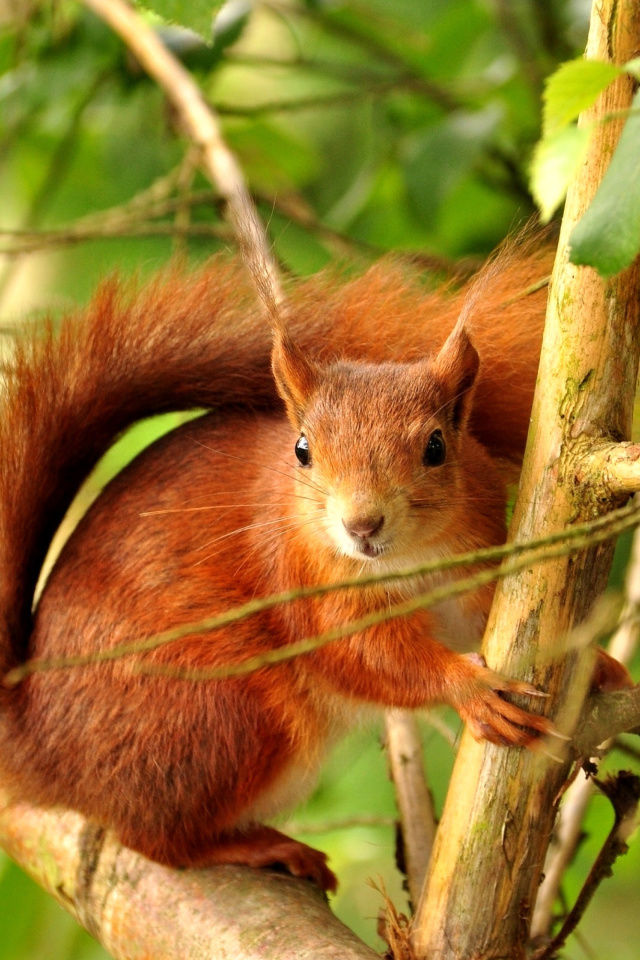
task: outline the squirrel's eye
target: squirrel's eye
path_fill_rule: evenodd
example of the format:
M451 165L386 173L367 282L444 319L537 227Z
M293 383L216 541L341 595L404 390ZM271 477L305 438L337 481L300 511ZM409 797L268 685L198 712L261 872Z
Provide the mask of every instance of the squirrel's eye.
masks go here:
M431 435L427 443L423 457L424 464L428 466L439 466L444 462L446 454L446 446L441 430L435 430Z
M308 439L302 434L295 445L295 453L297 458L301 465L306 466L310 464L310 453Z

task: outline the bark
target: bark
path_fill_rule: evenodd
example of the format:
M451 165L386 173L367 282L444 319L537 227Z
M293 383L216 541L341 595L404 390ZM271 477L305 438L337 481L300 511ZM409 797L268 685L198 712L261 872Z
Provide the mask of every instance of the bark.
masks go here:
M378 956L332 915L322 894L311 884L274 871L222 866L205 870L172 870L151 862L120 845L111 835L88 823L79 814L37 809L24 804L10 805L0 797L0 843L10 856L106 947L115 960L176 960L270 960L373 960Z
M415 717L406 711L394 710L386 713L385 722L386 744L391 777L394 785L402 835L402 859L410 900L414 907L418 902L434 842L437 824L433 802L426 775L420 731Z
M629 439L638 360L638 264L606 283L589 268L577 268L568 263L568 235L592 199L619 136L619 124L601 124L579 175L569 193L550 293L540 372L520 493L510 534L515 541L540 536L573 522L596 516L618 504L611 489L590 474L593 485L583 486L575 478L587 471L599 446ZM556 812L559 790L567 775L569 759L479 745L464 734L414 929L414 948L418 956L460 960L525 957L531 913ZM562 732L570 734L578 721L591 670L587 651L559 657L559 640L588 615L594 599L605 586L613 548L599 545L571 559L554 560L517 573L499 585L485 641L485 655L490 667L506 674L525 677L550 693L548 712ZM605 0L594 5L587 56L621 63L637 55L640 44L640 8L634 0ZM630 106L633 84L625 76L604 93L594 109L596 116Z

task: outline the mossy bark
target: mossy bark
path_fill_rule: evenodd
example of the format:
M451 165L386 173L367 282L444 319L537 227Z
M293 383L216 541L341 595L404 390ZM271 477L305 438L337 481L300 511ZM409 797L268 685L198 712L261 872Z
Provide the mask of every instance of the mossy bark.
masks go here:
M312 956L316 960L374 960L378 956L332 915L324 897L314 885L279 872L224 865L206 870L174 870L158 865L121 846L113 836L74 813L38 809L25 804L9 805L0 794L0 843L6 852L90 932L116 960L174 960L178 957L188 960L301 960Z
M638 337L640 274L638 263L606 283L591 268L578 268L568 262L568 236L595 193L620 133L620 122L598 125L588 154L568 196L550 294L538 384L526 457L511 535L516 541L542 536L569 523L591 518L619 504L601 484L585 486L577 482L583 463L598 445L629 439L640 342ZM568 759L478 744L464 734L414 929L414 946L418 956L448 960L490 960L524 958L532 911L561 787L567 775ZM573 558L550 561L511 576L499 586L485 640L485 655L491 668L512 676L525 677L550 694L548 712L561 732L572 734L589 684L592 653L562 650L564 637L587 616L607 580L614 548L603 544ZM587 56L622 63L638 54L640 47L640 7L635 0L606 0L594 3ZM581 124L630 106L634 82L622 76L601 98Z

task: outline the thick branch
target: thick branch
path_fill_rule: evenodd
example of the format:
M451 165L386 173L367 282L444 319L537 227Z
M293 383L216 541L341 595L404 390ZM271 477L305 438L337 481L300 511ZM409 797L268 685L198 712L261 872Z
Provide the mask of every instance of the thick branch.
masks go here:
M550 846L545 860L544 875L536 900L531 929L531 938L535 940L549 935L553 919L553 910L560 891L565 871L573 858L582 833L584 817L595 788L592 778L580 773L564 794L555 833L555 842ZM609 646L609 654L624 664L629 665L637 648L640 625L639 617L640 609L640 533L636 530L630 559L626 575L625 592L626 601L619 626ZM612 741L607 741L606 749ZM599 731L594 736L601 736ZM590 705L588 701L587 716Z
M588 757L593 755L596 749L605 741L625 732L640 732L640 687L636 686L633 690L628 690L592 695L587 702L582 720L573 737L572 748L576 756Z
M152 957L156 960L229 960L304 960L373 960L378 956L332 915L321 894L311 883L271 871L225 865L207 870L172 870L146 860L140 855L120 846L115 839L74 813L46 811L21 804L9 805L0 797L0 843L14 859L119 960L136 956Z
M517 541L610 509L616 503L574 483L585 437L590 442L629 437L638 359L638 265L606 283L592 270L576 268L568 262L568 237L592 198L611 157L619 131L616 124L602 124L568 197L552 283L531 430L511 535ZM559 792L570 763L477 744L464 734L432 859L429 881L416 920L414 943L418 955L448 960L487 960L506 957L519 960L525 956L530 916L555 815ZM594 599L605 586L613 552L603 547L588 550L572 560L558 560L516 574L499 584L486 636L485 655L490 667L510 675L527 677L550 693L550 713L560 730L571 734L579 719L591 669L586 655L554 658L559 637L566 636L588 615ZM640 9L634 0L603 0L594 4L587 57L623 62L636 55L640 43ZM623 77L603 94L593 114L580 120L586 123L631 103L633 84Z
M624 495L629 495L640 491L640 444L628 442L618 443L601 442L596 444L580 459L576 473L576 479L580 484L589 486L596 496L609 499Z

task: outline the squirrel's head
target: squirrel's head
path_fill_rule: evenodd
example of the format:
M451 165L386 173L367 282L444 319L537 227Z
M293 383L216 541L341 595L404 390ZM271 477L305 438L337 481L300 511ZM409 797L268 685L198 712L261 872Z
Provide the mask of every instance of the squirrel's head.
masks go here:
M363 561L380 559L396 565L420 560L428 550L437 550L439 538L446 539L452 524L459 523L464 510L465 487L463 461L468 462L470 449L479 447L466 430L479 363L478 354L463 326L455 329L436 356L418 363L378 365L350 362L321 365L303 355L285 334L276 336L273 355L274 377L297 435L294 449L301 482L308 484L307 499L300 498L301 510L307 502L309 512L322 508L320 525L323 537L339 554Z

